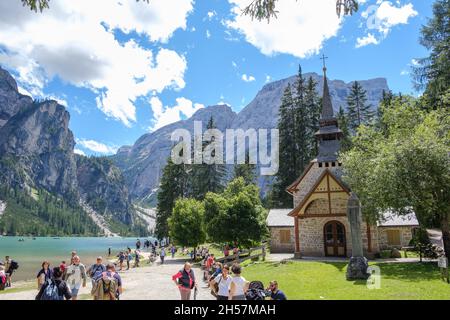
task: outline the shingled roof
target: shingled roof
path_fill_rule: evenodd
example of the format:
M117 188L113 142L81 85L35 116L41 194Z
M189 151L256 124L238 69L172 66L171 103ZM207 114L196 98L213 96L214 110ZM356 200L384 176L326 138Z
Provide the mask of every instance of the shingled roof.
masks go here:
M293 210L291 209L271 209L266 220L267 226L270 227L293 227L294 225L294 218L288 216L288 213Z

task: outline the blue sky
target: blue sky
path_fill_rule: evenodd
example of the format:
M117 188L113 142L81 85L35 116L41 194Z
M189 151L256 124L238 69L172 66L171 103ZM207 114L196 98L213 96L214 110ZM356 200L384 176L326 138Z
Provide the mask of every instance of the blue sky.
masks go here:
M294 75L300 63L305 72L321 72L321 53L328 55L328 77L348 81L385 77L392 91L415 94L409 73L415 58L426 56L427 52L418 42L421 27L432 14L432 1L415 0L405 1L362 0L360 10L351 17L337 18L332 0L283 0L279 6L279 19L271 22L253 22L237 13L249 0L152 0L150 5L123 0L119 2L103 0L95 1L79 0L75 4L67 1L51 2L51 9L41 14L31 13L20 5L0 4L0 64L14 74L22 91L37 97L53 97L66 105L71 115L70 126L77 140L77 152L88 154L111 154L120 146L133 144L141 135L171 122L188 117L201 107L227 102L237 113L248 104L265 83Z

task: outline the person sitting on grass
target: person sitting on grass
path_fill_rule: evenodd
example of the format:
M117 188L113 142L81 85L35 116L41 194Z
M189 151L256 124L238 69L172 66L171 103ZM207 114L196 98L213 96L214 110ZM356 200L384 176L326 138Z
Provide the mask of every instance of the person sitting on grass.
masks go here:
M283 291L279 290L277 281L273 280L274 281L271 281L267 290L271 292L271 296L270 294L271 300L287 300L286 296Z

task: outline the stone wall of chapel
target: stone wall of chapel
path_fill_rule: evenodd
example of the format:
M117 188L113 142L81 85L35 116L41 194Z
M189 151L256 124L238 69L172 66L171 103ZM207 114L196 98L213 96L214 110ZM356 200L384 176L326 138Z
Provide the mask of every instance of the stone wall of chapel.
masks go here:
M294 227L271 227L270 230L271 237L270 238L270 252L275 253L293 253L295 250L295 234ZM281 234L280 231L282 230L290 230L290 239L289 243L282 243L280 238Z
M347 217L314 217L312 218L299 219L299 233L300 251L303 256L325 256L324 237L324 228L325 224L331 221L339 221L344 225L346 234L346 240L347 256L351 258L352 248L350 226ZM379 252L377 233L376 227L372 226L370 234L371 240L371 253L368 252L368 240L366 223L364 222L361 226L361 234L365 256L371 258L374 254Z

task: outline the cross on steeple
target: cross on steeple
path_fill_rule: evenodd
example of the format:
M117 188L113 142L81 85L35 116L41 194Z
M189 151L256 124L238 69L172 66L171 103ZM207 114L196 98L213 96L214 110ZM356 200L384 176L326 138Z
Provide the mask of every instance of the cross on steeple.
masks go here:
M323 54L321 58L319 59L323 60L323 69L325 75L326 73L326 69L327 71L326 64L326 59L328 59L328 57L327 57Z

